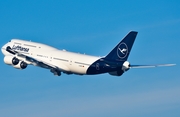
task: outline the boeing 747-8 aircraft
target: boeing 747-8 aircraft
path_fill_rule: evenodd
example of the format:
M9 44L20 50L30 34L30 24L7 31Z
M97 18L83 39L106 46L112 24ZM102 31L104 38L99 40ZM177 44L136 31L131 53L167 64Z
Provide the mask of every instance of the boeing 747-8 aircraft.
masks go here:
M130 31L124 38L111 52L104 57L99 57L82 54L70 52L63 50L57 50L59 49L44 44L28 41L16 39L13 39L3 46L1 50L4 55L5 55L4 60L5 63L14 67L14 68L21 69L25 69L28 65L32 65L37 66L48 69L55 75L61 76L61 72L68 74L89 75L108 73L111 75L117 76L121 76L123 73L131 68L153 67L164 66L170 66L175 64L152 65L131 65L127 60L131 50L134 42L137 35L137 32L133 31Z

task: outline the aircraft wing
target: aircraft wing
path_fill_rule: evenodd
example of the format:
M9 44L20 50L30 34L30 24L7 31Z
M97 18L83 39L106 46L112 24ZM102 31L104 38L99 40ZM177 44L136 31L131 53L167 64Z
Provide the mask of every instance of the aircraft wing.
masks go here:
M63 72L67 73L67 71L62 68L61 68L58 66L50 64L44 61L40 60L36 58L31 57L24 54L18 52L12 49L10 49L12 48L8 46L6 49L6 51L7 51L12 54L15 55L16 55L17 58L20 58L21 61L21 58L27 62L29 63L27 64L33 64L31 65L42 67L48 69L52 70L50 71L54 73L55 72ZM55 75L57 75L56 73Z

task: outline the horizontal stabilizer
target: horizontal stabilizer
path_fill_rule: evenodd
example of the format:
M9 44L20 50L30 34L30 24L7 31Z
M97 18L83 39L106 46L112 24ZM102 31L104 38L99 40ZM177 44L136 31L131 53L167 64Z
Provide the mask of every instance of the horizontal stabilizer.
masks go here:
M159 67L172 66L177 65L175 64L159 64L157 65L130 65L130 68L148 68L155 67Z

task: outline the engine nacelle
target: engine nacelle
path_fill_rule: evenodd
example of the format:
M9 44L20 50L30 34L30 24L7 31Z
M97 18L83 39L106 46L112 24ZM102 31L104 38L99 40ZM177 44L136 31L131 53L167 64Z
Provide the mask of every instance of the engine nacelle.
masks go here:
M27 63L23 61L20 61L18 64L13 66L14 68L21 69L25 69L27 67Z
M125 61L122 66L122 69L124 72L129 70L130 68L130 63L127 61Z
M5 56L4 58L4 62L9 65L17 65L19 63L19 59L15 58L17 57L9 56Z
M5 56L4 58L4 62L9 65L11 65L15 68L20 69L25 69L27 67L27 63L23 61L21 61L17 58L12 56Z

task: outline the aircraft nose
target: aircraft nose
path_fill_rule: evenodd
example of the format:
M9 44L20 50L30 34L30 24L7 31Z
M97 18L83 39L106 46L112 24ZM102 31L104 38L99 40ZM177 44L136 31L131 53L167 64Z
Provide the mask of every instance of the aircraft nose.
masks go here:
M4 55L4 46L2 46L1 50Z
M1 50L4 55L7 53L6 48L6 44L3 46L2 46Z

